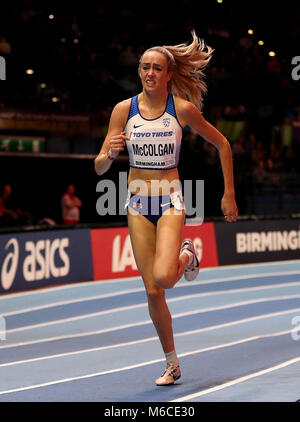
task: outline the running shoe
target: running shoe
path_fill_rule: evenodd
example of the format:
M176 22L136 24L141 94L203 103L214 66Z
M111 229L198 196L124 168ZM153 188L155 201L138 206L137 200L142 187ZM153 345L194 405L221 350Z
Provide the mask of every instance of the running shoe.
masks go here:
M194 245L191 239L185 239L182 244L180 253L181 253L185 250L186 250L190 251L193 255L193 259L191 263L187 265L184 271L184 276L187 281L193 281L197 276L199 272L200 268L199 261L196 255Z
M181 377L181 371L179 365L175 366L171 364L169 364L161 376L157 379L156 380L156 385L159 386L163 386L170 385L174 384L175 381Z

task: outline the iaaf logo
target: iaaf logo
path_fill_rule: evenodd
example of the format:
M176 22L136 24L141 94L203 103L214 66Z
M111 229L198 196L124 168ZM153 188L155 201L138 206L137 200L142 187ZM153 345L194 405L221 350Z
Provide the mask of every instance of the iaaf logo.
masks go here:
M121 272L125 270L129 265L135 272L137 268L134 256L130 239L130 235L128 234L125 239L123 246L121 250L121 237L122 236L118 235L114 238L112 248L112 272Z
M130 235L128 234L125 239L123 246L121 244L121 235L118 235L114 238L112 246L112 272L116 272L114 273L125 271L127 267L131 267L132 270L136 272L137 268L134 256L130 239ZM194 245L199 262L201 262L203 253L203 246L201 238L197 237L193 239Z
M48 239L42 240L38 240L37 242L29 241L25 241L25 250L27 254L22 264L22 271L24 279L29 282L45 279L49 279L51 277L62 277L68 275L70 268L70 259L65 249L69 246L69 238L61 238L52 240ZM20 259L20 249L18 240L15 238L11 238L6 244L4 249L8 251L8 252L3 261L1 269L1 284L3 289L8 290L12 285L15 279ZM58 256L63 265L57 267L55 257Z

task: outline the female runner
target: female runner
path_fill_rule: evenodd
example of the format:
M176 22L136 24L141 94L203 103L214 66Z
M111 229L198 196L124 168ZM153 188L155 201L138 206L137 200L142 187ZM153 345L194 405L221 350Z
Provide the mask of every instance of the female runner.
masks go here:
M156 329L166 358L166 369L156 381L157 385L171 385L182 375L175 349L171 317L165 298L165 289L173 287L182 276L189 281L195 279L199 271L199 264L192 241L186 238L182 244L182 234L185 217L185 209L181 192L177 168L183 127L188 126L216 147L220 158L224 181L224 194L220 205L227 222L236 222L238 212L235 197L231 148L226 138L213 126L204 119L201 112L203 95L206 91L203 71L212 56L212 49L204 44L192 31L193 41L189 44L181 44L173 46L153 47L145 51L141 57L138 70L142 85L142 91L136 96L118 103L112 111L107 135L99 154L95 159L95 170L98 175L104 174L121 151L127 146L130 162L130 170L128 180L128 195L126 203L128 218L128 224L135 261L144 283L148 300L149 313Z

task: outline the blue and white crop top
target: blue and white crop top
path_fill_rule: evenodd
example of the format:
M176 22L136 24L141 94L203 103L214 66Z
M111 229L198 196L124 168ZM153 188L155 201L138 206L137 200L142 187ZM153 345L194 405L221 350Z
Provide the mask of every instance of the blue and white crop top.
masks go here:
M162 115L155 119L146 119L140 114L138 104L138 95L132 98L130 108L128 119L124 130L130 139L129 141L126 141L129 157L129 163L130 167L144 169L156 169L165 170L175 168L178 166L182 135L182 128L177 119L174 102L173 95L169 93L165 109Z

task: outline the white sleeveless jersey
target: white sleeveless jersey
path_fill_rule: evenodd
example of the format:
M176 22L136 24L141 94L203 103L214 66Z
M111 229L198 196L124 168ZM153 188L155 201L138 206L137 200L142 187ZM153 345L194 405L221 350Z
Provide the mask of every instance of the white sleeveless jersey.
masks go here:
M144 169L163 170L175 168L178 166L182 135L182 128L177 118L174 102L173 95L169 93L165 110L162 115L155 119L146 119L140 114L138 104L138 96L132 97L128 119L124 130L130 139L129 141L126 141L129 157L129 161L130 167Z

